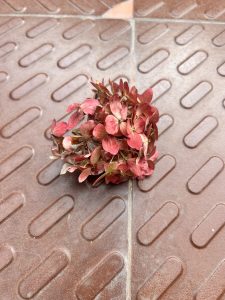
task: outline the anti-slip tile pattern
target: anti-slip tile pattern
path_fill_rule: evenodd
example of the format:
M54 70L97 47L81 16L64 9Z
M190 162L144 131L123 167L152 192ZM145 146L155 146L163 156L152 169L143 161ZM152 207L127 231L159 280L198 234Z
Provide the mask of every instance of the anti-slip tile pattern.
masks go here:
M224 20L224 1L135 1L135 13L137 17L171 18L170 22L156 21L93 20L95 15L100 15L119 1L75 1L45 0L25 1L0 0L0 14L18 14L17 18L10 16L0 17L0 112L0 280L1 300L27 299L48 300L87 300L91 299L104 300L146 299L185 300L225 299L224 213L225 209L224 165L225 99L224 85L225 67L225 25L214 24L213 20ZM54 115L60 121L66 117L65 108L69 103L80 101L91 94L88 81L91 76L98 80L121 77L137 84L141 91L152 85L154 93L154 103L160 110L158 150L160 154L154 175L150 178L133 184L133 196L127 184L94 188L87 184L77 184L74 176L59 176L61 161L49 161L50 135L49 125ZM171 21L178 18L210 20L212 24L176 22ZM92 19L67 18L54 17L62 14L91 16ZM50 15L44 18L34 14Z
M225 190L224 183L224 168L225 154L224 150L225 110L223 105L224 97L224 75L222 71L224 60L223 37L224 25L199 25L201 24L137 22L136 31L137 85L142 89L153 85L154 97L154 104L158 107L160 112L158 149L160 154L154 175L134 185L132 227L133 240L132 269L132 299L163 299L167 300L216 299L225 299L221 295L225 292L223 275L224 269L224 236L225 232L224 201Z
M135 16L139 18L157 18L180 19L199 19L212 21L217 20L225 20L225 2L222 0L214 0L216 1L208 0L139 0L134 2Z
M66 107L71 103L82 100L92 92L88 81L92 75L95 79L124 77L130 80L132 68L131 52L131 28L129 22L118 20L102 20L98 21L71 19L0 17L0 80L1 96L0 107L1 111L0 136L0 189L1 193L0 212L0 281L1 299L7 300L24 299L56 300L69 299L126 299L127 247L127 203L128 185L92 187L88 184L78 184L73 176L59 176L61 161L50 161L50 144L49 127L52 118L64 119Z
M59 14L80 15L85 15L90 16L101 15L111 8L118 4L126 0L90 0L92 1L84 0L0 0L0 14L8 14L12 13L17 14L44 14L55 15Z

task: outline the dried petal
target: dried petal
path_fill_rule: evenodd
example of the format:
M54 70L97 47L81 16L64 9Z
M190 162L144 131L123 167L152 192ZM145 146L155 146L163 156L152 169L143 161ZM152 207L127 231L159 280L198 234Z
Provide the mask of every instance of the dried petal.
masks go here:
M143 133L145 128L145 120L141 117L138 118L134 120L134 128L137 133Z
M68 163L66 163L62 166L61 170L60 175L66 174L67 171L71 173L75 171L77 168L77 167Z
M135 133L130 134L128 137L127 144L132 148L138 150L140 150L142 146L142 139L140 135L141 134L138 134L134 132Z
M72 137L71 136L68 136L64 137L62 144L65 150L69 150L67 151L71 150L72 142Z
M102 145L104 150L107 152L111 153L112 155L116 155L119 151L120 146L119 143L116 138L108 136L106 137L102 140Z
M90 120L84 123L80 126L80 133L86 138L87 138L91 137L92 133L92 131L94 128L96 124L95 123L93 120Z
M72 103L74 104L69 105L67 109L68 114L69 113L75 110L80 107L80 104L76 103Z
M78 111L77 111L73 113L70 117L68 121L68 130L70 130L74 128L82 119L83 117L83 113Z
M100 123L96 125L93 131L93 135L96 139L101 140L105 137L106 133L105 126L102 124Z
M93 115L95 112L96 108L99 104L99 101L96 99L86 99L80 106L84 113L87 114Z
M142 103L147 103L149 104L152 100L153 95L153 91L152 88L148 88L143 94L139 95L138 96L138 97Z
M121 122L120 125L120 129L121 133L125 136L127 136L127 123L125 122Z
M80 174L78 178L78 180L80 183L86 180L87 178L91 173L91 168L87 168L83 170Z
M108 115L105 120L105 128L107 133L114 135L118 133L119 129L119 123L117 119L117 118L112 115Z
M101 155L101 146L97 146L93 151L91 155L90 160L91 164L95 165L98 161Z
M68 124L65 122L58 122L53 124L55 125L53 126L52 127L52 134L55 136L60 137L62 136L67 132L68 128Z

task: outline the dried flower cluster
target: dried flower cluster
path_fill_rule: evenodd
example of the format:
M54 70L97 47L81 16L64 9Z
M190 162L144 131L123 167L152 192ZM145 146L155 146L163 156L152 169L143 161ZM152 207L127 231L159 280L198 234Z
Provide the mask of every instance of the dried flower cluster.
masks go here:
M95 99L89 98L80 103L74 103L67 108L67 112L71 114L67 122L56 122L54 119L51 129L54 145L52 149L53 158L62 158L65 163L62 168L61 174L68 172L80 171L79 182L86 180L88 176L93 175L97 176L93 184L94 185L104 180L107 183L118 183L123 182L131 178L136 178L141 179L152 174L154 169L154 161L157 157L155 142L158 137L158 133L156 124L159 118L158 111L155 107L150 104L152 99L152 89L147 89L143 94L139 94L135 87L129 88L128 83L121 80L119 84L109 81L110 90L101 82L91 82L94 87Z

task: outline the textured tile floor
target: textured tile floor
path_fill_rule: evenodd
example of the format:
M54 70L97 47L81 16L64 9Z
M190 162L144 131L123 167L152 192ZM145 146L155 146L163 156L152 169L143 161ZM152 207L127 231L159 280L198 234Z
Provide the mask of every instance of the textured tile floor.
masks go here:
M225 3L221 1L153 1L134 1L134 14L137 18L124 19L131 14L131 2L111 0L80 1L76 0L39 0L31 1L0 0L0 7L0 230L0 300L32 299L43 300L112 300L148 299L181 300L208 300L225 299L225 257L224 253L225 195L224 174L225 148L225 92L224 88L225 66L225 22ZM131 84L135 83L141 91L152 85L154 93L154 103L160 110L158 151L160 155L154 176L141 182L131 182L116 186L102 186L93 189L89 184L77 184L73 176L59 176L60 161L50 162L49 157L50 140L49 125L54 115L58 120L66 117L65 108L74 101L80 101L90 94L89 77L104 79L126 78ZM121 19L106 19L114 16L119 10Z

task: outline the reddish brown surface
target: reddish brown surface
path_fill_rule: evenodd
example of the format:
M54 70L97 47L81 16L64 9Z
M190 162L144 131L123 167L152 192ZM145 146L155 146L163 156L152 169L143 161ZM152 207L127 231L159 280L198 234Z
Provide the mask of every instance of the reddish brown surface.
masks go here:
M200 19L212 21L217 20L225 20L225 2L222 0L214 0L216 1L208 0L139 0L134 2L134 9L136 17L147 18L158 18L181 19Z
M225 299L224 226L225 222L224 149L225 115L224 68L225 25L212 22L207 24L154 20L134 21L95 19L90 20L77 17L51 17L56 11L48 11L36 2L4 0L0 6L1 13L15 13L21 16L0 16L0 112L0 197L0 282L1 300L29 299L46 300L84 300L95 299L99 300L124 299L206 300ZM49 162L49 124L54 115L58 119L65 117L65 108L70 103L81 100L90 94L88 79L91 76L99 80L103 77L114 79L122 76L137 84L141 91L153 85L155 105L160 109L159 138L158 147L160 154L153 177L138 183L133 182L133 191L125 184L117 186L102 186L94 189L88 184L77 184L73 176L58 176L61 162ZM45 1L40 2L47 4L53 3L60 8L58 14L77 14L66 1ZM94 6L93 14L103 14L102 1L88 1L87 9ZM193 10L181 18L204 18ZM154 17L173 18L164 10L159 8L160 15L150 15ZM135 1L135 9L142 6L143 1ZM164 1L165 5L174 5L175 1ZM40 13L48 16L25 15ZM118 1L107 1L111 5Z

